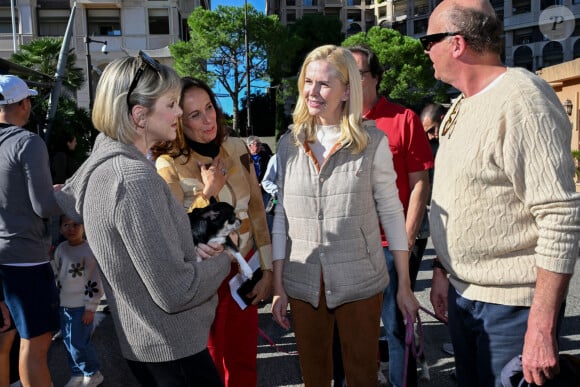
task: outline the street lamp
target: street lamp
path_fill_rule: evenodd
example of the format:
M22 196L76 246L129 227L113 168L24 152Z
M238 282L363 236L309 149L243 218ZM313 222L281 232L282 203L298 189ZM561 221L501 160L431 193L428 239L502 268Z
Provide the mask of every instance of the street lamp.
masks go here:
M92 68L90 50L90 43L98 43L103 44L101 51L102 53L106 54L108 53L107 48L107 41L103 41L92 39L87 36L83 39L86 46L87 73L87 77L89 93L89 110L92 110L93 104L93 97L92 80L91 76Z
M566 112L569 116L571 116L573 111L573 104L571 100L567 98L563 104L564 107Z

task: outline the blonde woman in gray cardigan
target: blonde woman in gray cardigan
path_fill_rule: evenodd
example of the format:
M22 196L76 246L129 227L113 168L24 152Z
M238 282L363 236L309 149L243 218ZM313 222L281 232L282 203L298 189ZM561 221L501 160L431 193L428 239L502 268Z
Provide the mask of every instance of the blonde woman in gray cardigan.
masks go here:
M294 125L291 134L283 137L277 149L279 204L276 209L273 231L274 285L273 315L276 321L286 329L291 326L285 312L290 304L304 382L306 386L329 386L332 376L332 344L334 325L338 326L347 384L354 387L376 385L378 367L376 358L383 290L389 281L379 230L379 219L387 235L400 277L397 300L401 312L415 320L419 304L411 291L408 270L408 256L404 217L395 182L396 177L386 136L375 128L374 121L362 122L362 92L361 77L352 54L344 48L328 45L313 50L306 58L299 77L299 99L293 115Z
M100 132L91 155L57 194L57 200L66 214L77 223L84 222L86 234L98 263L123 356L139 382L145 386L223 386L207 349L208 336L217 303L216 289L230 271L230 257L223 253L210 258L205 252L213 252L211 246L201 245L196 246L205 260L198 263L186 212L146 156L150 146L158 141L170 141L175 138L177 122L182 113L178 103L182 83L176 72L141 53L138 58L120 58L110 63L104 71L97 88L92 118L94 125Z

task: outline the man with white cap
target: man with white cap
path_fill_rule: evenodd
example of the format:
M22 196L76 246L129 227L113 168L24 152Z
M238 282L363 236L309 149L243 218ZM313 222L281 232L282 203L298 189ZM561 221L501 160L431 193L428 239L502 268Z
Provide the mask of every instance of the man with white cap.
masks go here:
M24 81L14 75L0 75L0 276L6 304L12 317L12 337L7 340L10 345L3 346L2 351L9 351L16 329L21 337L19 371L22 385L47 387L52 385L46 358L51 341L51 333L59 328L58 306L58 296L49 260L50 238L49 218L60 213L60 209L54 198L47 149L41 137L21 127L27 123L31 112L31 103L29 98L38 94L35 90L29 89ZM2 335L11 335L9 330ZM0 357L5 355L9 353L0 353Z

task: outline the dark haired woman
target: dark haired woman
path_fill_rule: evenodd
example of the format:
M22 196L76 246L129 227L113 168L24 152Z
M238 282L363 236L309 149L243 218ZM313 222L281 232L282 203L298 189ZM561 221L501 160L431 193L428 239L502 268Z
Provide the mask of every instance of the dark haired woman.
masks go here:
M174 194L188 211L208 205L211 197L223 202L227 202L235 207L237 217L242 220L239 236L239 250L249 260L256 252L264 275L247 297L253 299L252 305L242 310L230 294L229 281L239 270L234 264L229 275L222 283L218 292L219 302L210 335L208 347L226 386L257 386L256 366L258 321L257 304L270 295L272 275L271 244L262 197L249 151L242 139L229 137L222 113L217 103L215 95L207 85L198 79L184 77L180 102L184 114L178 124L177 139L171 142L158 144L152 151L159 174L166 180ZM210 246L204 246L208 255L213 255Z

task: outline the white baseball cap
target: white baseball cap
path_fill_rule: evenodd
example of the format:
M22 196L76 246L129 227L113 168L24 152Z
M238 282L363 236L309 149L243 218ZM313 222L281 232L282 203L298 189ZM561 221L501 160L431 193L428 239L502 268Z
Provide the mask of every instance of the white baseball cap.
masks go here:
M27 85L23 80L16 76L12 75L0 75L0 105L5 105L15 103L20 101L31 96L37 96L38 92L32 89L29 89Z

